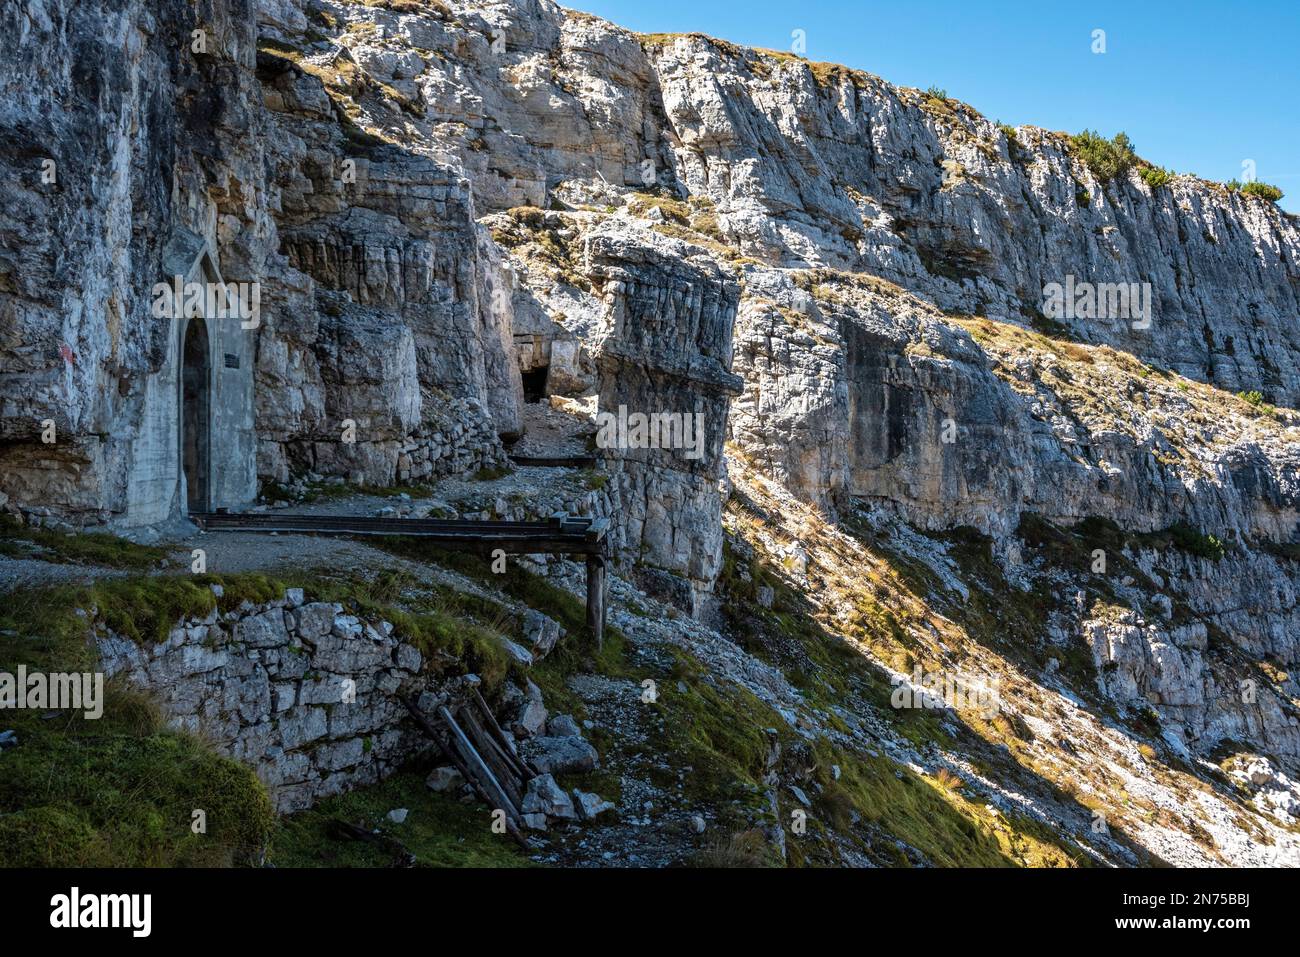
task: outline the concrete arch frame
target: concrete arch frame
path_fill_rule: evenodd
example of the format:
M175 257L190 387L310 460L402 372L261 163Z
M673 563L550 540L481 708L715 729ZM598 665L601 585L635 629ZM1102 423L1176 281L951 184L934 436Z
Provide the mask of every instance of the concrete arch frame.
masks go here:
M171 307L161 316L154 308L164 293L155 285L147 321L166 324L166 352L158 370L146 378L138 399L138 426L133 434L119 436L126 448L126 502L118 525L132 528L185 519L190 512L243 508L257 499L257 442L255 425L254 368L260 328L246 328L238 318L207 316L204 305L179 316ZM164 245L158 284L172 292L177 283L224 283L213 229L200 233L179 224L172 227ZM203 440L190 454L189 481L185 472L187 420L190 434ZM185 400L188 377L190 401ZM196 493L191 501L190 485Z

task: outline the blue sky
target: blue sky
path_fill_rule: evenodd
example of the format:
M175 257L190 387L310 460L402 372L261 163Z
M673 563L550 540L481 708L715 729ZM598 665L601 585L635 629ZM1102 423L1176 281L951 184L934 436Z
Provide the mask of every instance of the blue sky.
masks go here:
M792 30L805 30L808 57L862 68L900 86L938 86L992 118L1013 124L1027 123L1072 132L1091 127L1109 136L1123 129L1132 138L1140 155L1153 163L1216 180L1244 179L1242 162L1254 159L1257 177L1284 189L1283 208L1300 212L1300 123L1296 123L1295 96L1300 90L1300 4L1293 0L1264 0L1250 5L1196 0L1181 3L948 0L873 2L867 0L561 0L566 4L642 32L701 32L751 46L790 50ZM1106 53L1092 53L1093 30L1105 30Z

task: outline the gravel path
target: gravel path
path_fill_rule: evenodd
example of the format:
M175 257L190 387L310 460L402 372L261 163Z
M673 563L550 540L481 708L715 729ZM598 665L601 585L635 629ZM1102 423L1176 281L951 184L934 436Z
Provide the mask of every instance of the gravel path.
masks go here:
M510 449L513 454L525 456L559 456L588 454L586 440L595 429L588 416L595 408L592 400L570 400L555 398L555 402L561 408L553 408L550 402L528 403L522 407L526 434Z
M23 588L29 588L68 583L87 583L97 578L119 576L127 573L119 570L92 566L54 563L33 559L23 559L0 556L0 594Z

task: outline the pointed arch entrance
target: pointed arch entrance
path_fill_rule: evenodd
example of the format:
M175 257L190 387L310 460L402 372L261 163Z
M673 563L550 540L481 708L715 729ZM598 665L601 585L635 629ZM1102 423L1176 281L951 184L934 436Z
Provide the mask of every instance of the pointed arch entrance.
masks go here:
M211 491L211 390L212 368L208 330L204 318L196 316L185 320L181 341L180 408L180 455L182 468L185 510L189 513L210 511Z

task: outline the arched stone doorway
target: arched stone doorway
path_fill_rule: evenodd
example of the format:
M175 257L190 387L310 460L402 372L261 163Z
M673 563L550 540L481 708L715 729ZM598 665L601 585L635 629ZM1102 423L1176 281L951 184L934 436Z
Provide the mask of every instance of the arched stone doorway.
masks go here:
M210 424L211 420L211 361L208 331L203 318L195 316L185 322L181 345L180 404L180 451L186 512L191 513L210 511L211 456Z

